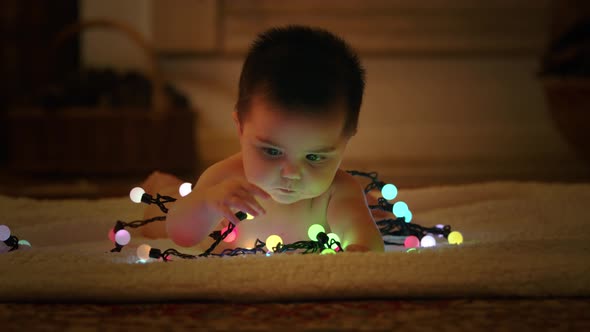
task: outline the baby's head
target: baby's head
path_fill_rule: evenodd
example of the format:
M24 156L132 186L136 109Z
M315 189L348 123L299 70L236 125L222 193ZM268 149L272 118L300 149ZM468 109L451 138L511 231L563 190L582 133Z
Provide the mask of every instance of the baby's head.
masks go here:
M287 204L321 195L328 189L339 166L348 141L356 132L359 112L364 90L364 71L357 56L343 40L324 30L298 26L272 29L260 35L251 48L243 67L239 83L239 94L234 117L240 137L245 171L247 179L267 191L276 201Z

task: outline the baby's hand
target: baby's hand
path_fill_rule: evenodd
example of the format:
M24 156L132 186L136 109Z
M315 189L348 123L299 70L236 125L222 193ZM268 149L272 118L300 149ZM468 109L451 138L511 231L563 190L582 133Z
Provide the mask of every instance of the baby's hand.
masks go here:
M225 217L229 221L236 225L241 221L235 216L235 212L240 211L250 214L255 217L263 214L266 212L260 204L255 199L256 196L264 199L270 198L270 195L256 185L252 184L241 178L231 178L209 188L206 192L205 202L210 210L219 213L221 217Z

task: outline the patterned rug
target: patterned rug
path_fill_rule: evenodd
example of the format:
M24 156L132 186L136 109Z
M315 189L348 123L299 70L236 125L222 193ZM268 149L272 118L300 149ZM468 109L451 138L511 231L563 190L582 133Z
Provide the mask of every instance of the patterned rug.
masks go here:
M210 330L255 331L283 331L287 330L308 331L426 331L590 331L590 298L548 298L530 299L473 299L354 301L275 303L192 303L100 305L92 304L0 304L0 319L3 331L127 331L138 330L145 331Z

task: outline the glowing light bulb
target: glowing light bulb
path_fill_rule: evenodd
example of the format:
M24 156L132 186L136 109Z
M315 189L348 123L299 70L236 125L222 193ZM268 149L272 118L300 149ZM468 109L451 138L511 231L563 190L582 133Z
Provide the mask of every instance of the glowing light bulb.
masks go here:
M404 214L401 216L404 217L404 221L407 223L410 223L413 218L413 215L411 211L410 210L406 210Z
M401 217L409 210L408 206L405 202L401 201L397 201L399 202L394 203L392 210L396 217Z
M456 244L458 245L463 243L463 237L461 233L457 231L452 231L448 236L448 243L451 244Z
M115 242L115 235L114 228L111 228L108 234L108 236L111 242Z
M336 254L336 251L332 249L328 248L324 249L321 252L322 255L327 254Z
M192 184L188 182L185 182L179 186L179 194L183 197L187 195L192 192Z
M247 217L246 218L247 220L251 220L254 219L254 216L253 216L248 213L246 213Z
M25 240L19 240L18 243L21 246L26 246L31 247L31 245L29 241Z
M420 241L417 236L411 235L409 237L408 235L404 241L404 247L407 248L416 248L420 246Z
M115 242L118 244L123 246L128 244L130 241L131 237L129 232L123 229L118 231L117 232L115 235Z
M398 192L398 190L396 186L392 184L385 184L381 190L381 192L382 196L387 200L392 200L397 196Z
M421 239L420 244L421 247L434 247L436 244L436 240L434 237L430 235L426 235Z
M338 242L341 242L339 236L337 234L333 233L328 233L327 235L329 239L329 241L328 243L332 242L332 239ZM331 248L336 250L338 247L336 243L334 243Z
M145 191L143 188L139 187L136 187L131 190L129 195L131 199L134 203L141 203L141 199Z
M236 229L234 228L223 240L224 242L228 242L228 243L232 242L236 239L237 235ZM222 234L226 232L229 226L225 226L221 231Z
M321 232L325 232L325 230L323 226L319 224L312 224L308 229L308 234L309 238L313 241L317 241L317 234Z
M283 241L281 237L277 235L271 235L265 240L267 250L272 251L273 251L273 248L277 246L279 243L283 243Z
M147 261L150 257L149 258L149 253L152 247L146 244L141 244L137 249L137 255L139 259L143 261Z
M0 225L0 241L5 241L10 237L11 233L11 232L8 226L4 225Z

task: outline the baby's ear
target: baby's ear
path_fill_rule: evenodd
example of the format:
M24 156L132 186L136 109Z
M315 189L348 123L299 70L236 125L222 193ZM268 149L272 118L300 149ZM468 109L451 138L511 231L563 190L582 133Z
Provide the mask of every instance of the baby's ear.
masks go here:
M242 130L241 123L240 123L237 111L234 110L232 113L232 117L235 125L238 132L238 135L240 135L242 134Z

